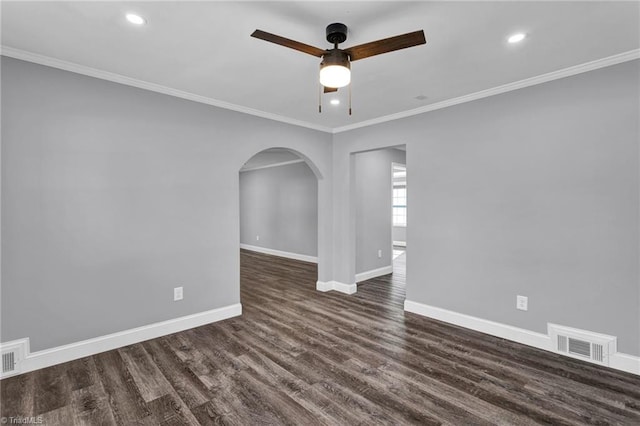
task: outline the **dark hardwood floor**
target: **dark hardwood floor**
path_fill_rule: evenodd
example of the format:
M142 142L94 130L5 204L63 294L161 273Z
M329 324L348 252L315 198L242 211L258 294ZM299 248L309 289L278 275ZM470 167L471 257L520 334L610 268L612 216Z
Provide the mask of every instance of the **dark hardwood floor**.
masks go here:
M132 425L195 425L222 424L255 425L278 424L305 425L441 424L462 425L511 424L516 425L539 424L569 425L603 424L640 425L640 377L596 366L403 312L404 290L404 271L400 257L394 274L360 283L356 295L315 292L316 265L243 251L241 255L241 295L244 312L243 316L119 349L1 381L2 417L41 416L45 424Z

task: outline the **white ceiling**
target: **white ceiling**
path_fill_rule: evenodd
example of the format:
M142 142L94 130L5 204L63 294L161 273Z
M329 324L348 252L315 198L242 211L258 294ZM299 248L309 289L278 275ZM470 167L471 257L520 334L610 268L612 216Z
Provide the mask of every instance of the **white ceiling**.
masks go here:
M640 47L640 2L372 2L20 2L2 1L2 52L19 58L24 51L113 73L237 106L265 112L325 129L333 129L418 108L591 61L635 50ZM318 113L318 58L249 37L256 28L323 48L330 47L324 37L325 26L332 22L344 22L349 28L349 39L340 47L347 47L420 29L425 31L428 44L354 62L352 66L353 116L347 114L347 89L337 92L342 104L336 107L327 102L335 95L324 95L323 114ZM149 21L144 27L135 27L124 20L124 14L132 10ZM508 45L506 37L517 30L527 32L528 38L518 45Z

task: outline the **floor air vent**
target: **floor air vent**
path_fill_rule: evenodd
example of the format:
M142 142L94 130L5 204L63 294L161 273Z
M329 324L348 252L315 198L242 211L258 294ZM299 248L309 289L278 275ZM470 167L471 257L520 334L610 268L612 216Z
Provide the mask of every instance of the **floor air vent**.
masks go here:
M14 372L15 370L15 360L16 356L15 352L11 351L2 354L2 371L3 375L6 374L10 374Z
M555 348L556 352L580 359L604 365L609 365L609 355L616 353L616 337L557 325L553 324L549 324L549 330L552 340L556 344Z
M8 377L17 374L21 373L21 363L25 349L24 342L20 341L14 341L0 346L1 349L2 367L0 371L0 378Z

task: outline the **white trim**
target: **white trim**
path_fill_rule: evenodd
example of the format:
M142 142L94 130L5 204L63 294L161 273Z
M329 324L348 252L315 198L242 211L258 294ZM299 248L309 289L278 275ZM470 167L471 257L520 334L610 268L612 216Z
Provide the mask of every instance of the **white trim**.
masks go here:
M333 290L333 286L332 281L325 282L321 281L317 281L316 284L316 290L322 292L327 292Z
M332 134L332 128L267 112L187 92L161 85L94 68L42 55L2 45L0 55L39 64L71 72L117 83L184 99L221 108L293 125L312 129Z
M420 303L407 300L405 300L404 307L406 311L460 326L527 345L547 350L551 350L551 340L548 335L527 330L516 327L479 318Z
M393 273L393 265L387 266L371 270L356 274L355 278L357 283L370 279L381 276Z
M318 263L318 258L314 256L282 251L274 249L267 248L245 244L241 243L239 248L247 250L261 253L271 255L302 261L314 263Z
M640 58L640 49L635 49L629 51L592 61L521 80L492 88L435 103L418 108L384 116L344 126L338 127L333 129L334 134L408 117L484 98L520 89L539 84L610 66Z
M640 376L640 357L617 352L609 356L609 367L612 368L632 373Z
M240 171L241 173L244 172L265 169L275 167L284 166L298 163L305 162L305 160L303 159L295 159L297 160L293 160L276 163L259 166L245 168L241 168Z
M94 338L57 347L30 353L27 339L26 353L21 366L21 374L107 351L174 333L200 326L238 316L242 314L242 305L236 304L143 326Z
M406 247L406 241L393 241L393 246L402 247Z
M491 335L548 351L556 353L551 336L516 327L479 318L408 300L405 300L404 309L406 311ZM609 357L609 367L631 373L640 375L640 357L616 352Z
M317 281L316 286L317 291L325 292L333 290L343 293L348 294L353 294L357 292L357 284L355 283L351 284L347 284L335 281L321 282L323 281Z
M514 82L428 105L418 108L334 128L324 126L242 106L144 81L54 58L2 45L0 49L1 55L39 64L97 78L156 92L218 107L289 124L334 134L408 117L448 107L531 86L622 63L640 58L640 48L596 60Z
M349 294L353 294L357 292L357 284L355 283L350 284L342 283L337 281L333 281L333 284L334 290L342 293Z

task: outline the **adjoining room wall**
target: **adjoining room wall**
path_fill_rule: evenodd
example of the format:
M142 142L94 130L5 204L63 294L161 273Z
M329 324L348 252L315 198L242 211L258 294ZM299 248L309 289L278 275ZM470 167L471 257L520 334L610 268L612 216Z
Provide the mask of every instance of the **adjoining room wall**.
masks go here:
M318 210L317 195L317 179L305 162L240 172L240 243L295 254L317 257L317 215Z
M391 122L334 135L334 223L349 223L351 213L349 187L337 185L350 180L350 153L382 147L390 140L406 143L410 212L407 260L407 300L546 334L548 322L618 336L618 351L640 356L639 219L639 117L640 68L637 60ZM343 228L334 233L335 244L334 265L338 281L349 282L354 272L348 264L356 262L349 249L356 231ZM528 311L516 310L516 295L528 296Z
M392 238L394 242L402 242L406 243L406 227L396 226L395 225L392 229Z
M356 235L356 274L390 266L392 262L392 179L391 175L393 162L404 164L406 160L406 152L395 149L382 149L355 154L355 163ZM382 256L378 258L378 250L382 251Z
M322 262L331 251L331 135L321 132L197 103L26 62L2 57L2 342L30 337L32 352L239 303L239 168L256 153L271 147L290 148L310 159L322 174L317 187L322 202L318 216L319 237L327 248L320 252L319 278L328 281L332 278L331 261ZM173 287L184 286L184 300L173 302Z

